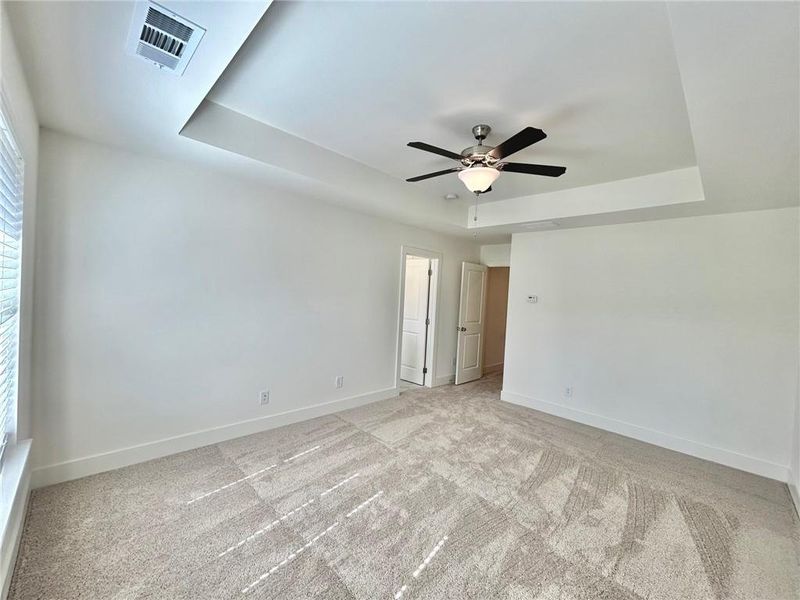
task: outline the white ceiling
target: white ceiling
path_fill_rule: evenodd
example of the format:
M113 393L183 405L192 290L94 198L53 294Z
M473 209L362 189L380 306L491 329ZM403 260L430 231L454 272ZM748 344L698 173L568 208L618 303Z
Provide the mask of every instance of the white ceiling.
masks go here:
M604 182L690 166L695 163L689 124L665 6L658 3L474 3L280 2L273 5L209 96L210 100L401 179L454 166L451 160L405 147L407 141L420 140L458 152L474 143L470 129L476 123L489 123L495 130L487 142L496 144L528 125L544 129L549 138L514 156L513 160L568 166L567 174L557 179L505 173L497 183L489 201ZM454 174L415 184L433 198L464 190Z
M482 232L488 242L519 229L532 205L576 187L587 187L580 197L591 198L591 186L629 178L642 182L665 180L640 176L697 167L705 197L672 198L662 206L656 188L626 209L602 216L587 209L585 218L565 211L562 227L798 204L800 151L798 3L704 3L274 2L161 2L209 30L183 78L176 78L124 53L132 2L10 2L12 24L43 125L132 150L171 155L255 177L277 187L429 228L467 235L467 194L454 174L418 184L404 183L403 178L451 166L448 160L405 147L406 141L421 140L456 151L471 144L470 127L479 121L492 124L494 145L527 125L544 128L549 138L514 156L514 160L568 166L559 180L506 173L483 199L482 214L507 215ZM448 203L441 196L455 190L463 200ZM515 213L511 206L529 206Z
M160 70L140 58L128 55L125 46L134 8L134 2L10 2L7 7L41 125L103 142L134 148L151 148L175 144L181 128L226 67L266 10L271 2L202 2L159 0L161 4L208 30L182 78Z

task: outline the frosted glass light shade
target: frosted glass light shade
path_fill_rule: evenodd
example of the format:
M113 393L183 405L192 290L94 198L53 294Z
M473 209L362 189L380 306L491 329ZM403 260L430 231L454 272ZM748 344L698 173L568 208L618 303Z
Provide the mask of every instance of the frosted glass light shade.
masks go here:
M483 192L489 188L499 176L500 172L496 169L488 167L472 167L458 171L458 176L470 192Z

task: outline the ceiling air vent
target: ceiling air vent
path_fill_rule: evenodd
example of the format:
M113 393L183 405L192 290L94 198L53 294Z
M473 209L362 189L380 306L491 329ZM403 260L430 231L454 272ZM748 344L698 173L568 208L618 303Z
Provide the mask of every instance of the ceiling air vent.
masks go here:
M168 70L178 75L182 75L205 32L204 29L171 11L153 2L136 2L127 45L129 53L141 57L162 69Z

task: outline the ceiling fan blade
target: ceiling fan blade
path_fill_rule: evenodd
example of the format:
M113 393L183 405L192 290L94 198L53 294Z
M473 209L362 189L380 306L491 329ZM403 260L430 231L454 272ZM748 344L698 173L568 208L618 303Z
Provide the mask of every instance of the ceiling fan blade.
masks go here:
M410 142L406 145L410 147L433 153L449 158L460 161L463 157L461 155L423 142Z
M453 168L444 170L426 174L406 179L407 182L415 182L439 176L455 172L462 169L455 167Z
M527 147L536 143L547 137L545 133L540 129L530 127L526 127L525 129L503 142L487 154L497 160L500 160Z
M504 172L512 172L554 177L558 177L566 172L566 167L546 165L519 163L503 163L498 167Z

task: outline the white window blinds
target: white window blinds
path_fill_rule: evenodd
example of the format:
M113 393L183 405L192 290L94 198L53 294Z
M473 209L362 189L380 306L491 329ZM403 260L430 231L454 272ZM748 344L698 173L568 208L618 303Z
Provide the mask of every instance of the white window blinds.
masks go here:
M23 160L11 129L9 115L4 98L0 94L0 469L5 448L14 435L17 393L18 326L22 221Z

